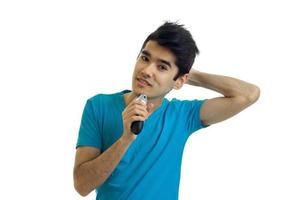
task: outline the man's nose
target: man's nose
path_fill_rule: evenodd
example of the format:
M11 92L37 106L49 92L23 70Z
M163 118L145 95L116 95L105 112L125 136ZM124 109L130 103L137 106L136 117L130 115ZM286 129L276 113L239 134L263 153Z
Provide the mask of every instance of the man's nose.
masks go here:
M153 76L155 70L156 64L157 63L151 63L145 67L142 71L143 75L147 78L149 78Z

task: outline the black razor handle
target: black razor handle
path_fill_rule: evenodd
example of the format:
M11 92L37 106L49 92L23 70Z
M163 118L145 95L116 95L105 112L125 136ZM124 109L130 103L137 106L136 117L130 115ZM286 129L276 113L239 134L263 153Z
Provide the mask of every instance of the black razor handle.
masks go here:
M131 132L132 132L136 135L138 135L141 131L143 128L144 122L142 121L134 121L131 125Z
M131 132L135 134L136 135L137 135L142 131L144 123L144 121L134 121L133 123L132 121L131 128ZM147 104L147 96L144 94L140 94L136 100L141 101L145 104Z

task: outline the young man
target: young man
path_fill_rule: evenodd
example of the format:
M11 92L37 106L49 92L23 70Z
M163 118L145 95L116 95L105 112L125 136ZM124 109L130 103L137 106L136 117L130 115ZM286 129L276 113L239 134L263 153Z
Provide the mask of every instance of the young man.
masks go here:
M176 23L166 22L154 32L148 36L144 43L137 59L132 79L132 89L112 94L100 94L88 99L83 112L77 145L77 149L74 170L74 187L84 197L96 188L97 194L97 199L106 200L126 199L135 200L159 199L168 200L178 199L178 194L180 175L181 159L185 143L190 135L194 132L209 125L223 121L238 113L255 102L259 96L259 88L254 85L234 78L201 72L191 69L198 49L191 35L183 26ZM207 88L223 94L224 96L206 100L166 100L165 95L173 89L180 89L184 84L188 84ZM131 132L131 124L135 121L144 121L144 126L141 132L137 135ZM145 94L148 98L147 104L135 100L139 94Z

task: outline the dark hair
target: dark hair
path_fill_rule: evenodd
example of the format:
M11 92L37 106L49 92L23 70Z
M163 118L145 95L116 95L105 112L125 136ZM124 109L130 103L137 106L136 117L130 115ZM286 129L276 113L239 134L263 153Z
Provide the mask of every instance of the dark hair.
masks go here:
M183 75L189 72L194 62L196 56L199 52L198 48L189 31L182 25L175 22L166 22L162 25L155 31L148 36L144 42L142 48L143 49L149 40L152 40L158 42L158 44L164 47L169 49L175 56L176 60L175 64L178 66L179 70L177 74L174 78L174 80Z

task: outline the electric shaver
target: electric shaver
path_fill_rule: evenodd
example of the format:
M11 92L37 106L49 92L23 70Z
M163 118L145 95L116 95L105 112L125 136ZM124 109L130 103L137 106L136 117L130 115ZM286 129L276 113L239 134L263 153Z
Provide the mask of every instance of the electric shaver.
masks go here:
M133 123L132 121L131 128L131 132L135 134L136 135L137 135L142 131L144 123L144 121L134 121ZM136 100L138 101L142 101L146 106L147 102L147 96L144 94L140 94L137 98Z

